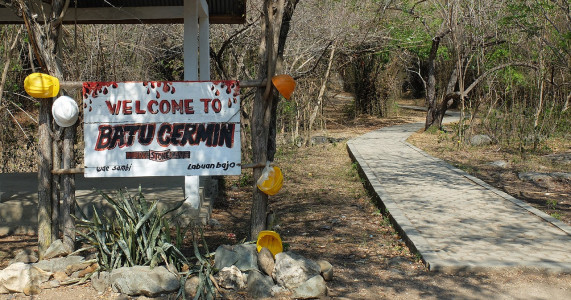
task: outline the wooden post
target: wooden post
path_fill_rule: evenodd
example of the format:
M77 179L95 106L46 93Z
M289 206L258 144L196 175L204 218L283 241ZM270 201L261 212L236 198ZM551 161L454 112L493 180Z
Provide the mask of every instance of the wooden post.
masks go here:
M59 238L60 224L59 219L60 221L60 176L52 173L52 188L51 211L51 228L52 226L51 238L52 242ZM53 168L61 168L61 138L63 133L63 129L53 122L52 125L54 134L52 144ZM49 117L51 118L51 114Z
M51 212L52 180L52 175L51 171L53 166L52 155L52 139L50 134L51 124L51 109L52 99L39 99L40 104L39 115L38 140L38 217L38 242L39 258L42 259L45 252L52 242Z
M75 174L62 174L63 213L62 217L63 235L63 242L67 250L71 252L75 249L75 219L72 217L75 213ZM75 165L74 147L76 132L76 124L71 126L66 128L65 127L62 153L63 159L63 169L72 169Z
M257 88L254 103L252 117L252 139L253 161L260 162L264 162L268 160L268 147L270 132L270 128L272 125L272 111L274 98L270 96L272 89L270 80L268 79L267 86ZM259 68L259 77L264 78L273 76L277 59L277 38L279 35L283 13L284 0L279 0L276 4L276 11L274 12L273 1L265 0L263 6L263 10L264 16L261 22L262 30L262 37L260 42L259 55L261 62ZM250 239L255 239L259 232L266 229L266 216L268 209L268 196L259 190L255 183L262 175L263 168L254 168L253 174L254 178L253 193L250 224Z

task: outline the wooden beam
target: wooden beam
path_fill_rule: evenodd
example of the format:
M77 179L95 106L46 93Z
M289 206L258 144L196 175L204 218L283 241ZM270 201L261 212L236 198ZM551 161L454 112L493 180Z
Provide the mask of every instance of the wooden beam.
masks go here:
M54 169L50 172L54 175L58 175L73 174L80 174L84 173L84 168L73 168L71 169Z
M249 80L239 81L240 87L243 88L262 87L266 86L267 79L263 79L265 80ZM79 81L61 81L60 83L60 87L66 89L77 89L82 88L83 84L83 82Z
M77 8L77 23L80 24L184 24L183 9L181 6L155 6L153 7L125 7L120 9L112 7L86 8ZM245 14L239 15L231 15L211 14L209 17L209 23L214 24L242 24L246 22ZM0 24L23 24L23 19L15 14L10 8L0 7ZM75 8L70 6L68 9L63 21L64 24L75 24ZM39 22L43 22L42 16L38 16Z

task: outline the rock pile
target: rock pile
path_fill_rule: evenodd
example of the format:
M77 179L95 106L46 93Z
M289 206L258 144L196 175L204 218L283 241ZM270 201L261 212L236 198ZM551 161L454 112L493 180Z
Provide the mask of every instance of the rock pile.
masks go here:
M13 293L23 293L26 295L34 295L39 293L43 289L53 288L78 282L98 268L96 260L87 260L82 256L69 255L67 251L63 250L63 244L58 240L47 250L43 260L39 261L36 256L32 252L24 250L17 254L15 258L8 267L0 271L0 294Z
M245 291L253 298L287 298L306 299L323 297L327 295L327 287L325 282L333 279L333 269L330 263L323 261L316 262L291 252L283 252L275 255L275 260L270 251L264 247L258 254L254 244L242 244L233 246L222 245L216 250L215 259L215 268L220 270L216 277L219 287L228 291Z
M95 259L87 259L81 256L70 255L61 248L61 242L55 242L49 258L39 261L31 252L21 251L6 269L0 270L0 294L13 293L23 293L27 295L39 294L42 289L55 288L89 279L94 289L101 293L111 289L115 292L133 296L157 297L178 291L181 287L181 275L174 270L159 266L152 268L145 266L124 267L107 272L95 272L99 267ZM284 252L274 255L265 247L258 253L255 244L241 244L233 246L222 245L216 250L214 268L220 270L214 279L220 294L228 294L245 291L252 298L308 299L327 296L327 287L325 282L333 279L333 267L327 262L310 260L292 252ZM195 296L199 283L198 275L186 279L184 286L185 293L191 297Z

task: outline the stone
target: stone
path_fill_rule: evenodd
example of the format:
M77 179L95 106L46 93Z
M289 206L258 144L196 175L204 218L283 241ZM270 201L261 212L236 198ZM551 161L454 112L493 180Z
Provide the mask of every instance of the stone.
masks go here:
M52 243L48 248L45 253L43 259L46 260L53 258L66 256L71 253L63 243L61 239L58 239Z
M312 138L311 136L310 142L312 146L317 145L331 143L338 143L343 141L347 139L345 138L337 138L322 136L313 136Z
M293 294L294 298L299 299L310 299L323 297L327 295L327 287L325 281L322 276L317 275L311 278L303 283L298 287L294 289Z
M43 283L43 284L40 285L40 289L49 289L56 288L60 286L60 281L54 279Z
M543 182L550 180L551 176L550 175L546 173L532 172L521 172L517 175L520 180L538 182L545 181Z
M390 268L392 269L389 269L389 272L394 276L404 276L407 274L402 270L394 268Z
M219 270L233 265L237 266L239 270L243 272L253 270L258 270L257 259L257 252L255 244L241 244L233 246L223 245L218 247L215 254L215 268Z
M218 220L214 219L210 219L209 221L208 219L208 225L212 227L217 227L221 226L221 224Z
M571 180L571 173L561 172L546 173L536 172L522 172L517 175L520 180L531 181L538 184L544 184L550 182L550 180Z
M249 296L255 299L263 298L267 298L271 297L271 289L274 285L272 278L263 274L259 270L254 270L249 272L248 276L247 287L247 291Z
M79 271L78 277L83 278L81 277L85 277L88 274L95 272L99 267L100 266L96 263L93 263L92 265L84 269Z
M398 257L394 257L388 260L388 265L391 267L397 266L397 267L401 265L401 264L408 263L408 262L409 261L404 258Z
M501 168L506 168L508 166L508 162L501 160L496 161L490 162L490 165Z
M320 274L320 267L316 262L301 256L292 252L281 252L276 255L276 260L274 269L272 276L276 281L278 285L283 286L289 289L294 289L309 279Z
M141 295L149 297L155 297L162 294L174 292L179 289L180 283L176 275L168 271L165 267L161 266L155 267L152 269L148 266L135 266L133 267L124 267L113 270L109 276L109 282L114 292L117 292L131 296L137 296Z
M82 261L82 262L75 264L68 265L65 270L66 274L70 275L78 271L82 271L88 268L94 263L92 262L86 261Z
M237 267L233 265L233 266L224 268L217 274L217 278L219 286L226 289L230 289L237 290L244 289L246 286L242 273Z
M273 298L284 299L290 299L292 294L292 292L286 288L278 285L274 285L270 290L271 295Z
M22 292L27 296L34 295L36 295L40 293L41 292L41 288L38 285L32 284L25 286Z
M184 290L187 297L188 298L192 299L196 296L200 281L199 277L197 276L192 276L187 279L184 286Z
M311 145L317 145L322 144L329 143L329 138L324 136L314 136L310 138Z
M36 267L48 272L56 272L60 271L65 272L67 267L71 265L76 265L84 262L84 258L80 256L68 256L64 257L55 258L47 260L42 260L32 265Z
M58 272L54 272L53 277L56 280L60 282L63 282L69 279L69 277L66 273L61 271L56 271Z
M26 295L32 295L38 290L41 284L49 280L53 273L47 272L32 265L19 262L11 265L0 271L0 294L7 293L29 293Z
M320 267L320 273L322 277L323 277L325 281L331 281L333 278L333 267L328 261L322 260L318 260L317 262Z
M34 263L38 261L38 259L36 255L35 256L35 252L30 249L23 249L16 254L14 258L10 263L11 264L19 262L28 263Z
M263 247L260 251L257 256L257 262L260 269L261 270L266 274L271 276L274 269L275 263L273 256L269 249L265 247Z
M557 179L567 180L571 180L571 173L565 172L553 172L555 173L550 173L550 177L551 176Z
M492 144L493 141L492 140L488 135L475 135L471 137L470 142L472 146L481 146L488 145Z
M563 153L557 153L546 155L544 157L550 160L554 163L569 164L571 164L571 152L565 152Z
M110 273L106 271L101 271L103 272L97 272L91 276L91 284L94 289L100 293L104 293L110 286L109 277Z

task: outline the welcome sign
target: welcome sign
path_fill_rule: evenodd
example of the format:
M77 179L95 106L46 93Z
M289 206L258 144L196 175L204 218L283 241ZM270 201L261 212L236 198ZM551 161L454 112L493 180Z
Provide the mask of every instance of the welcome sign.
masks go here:
M239 175L241 171L240 134L240 90L238 81L220 81L198 82L144 81L140 82L87 82L83 83L85 163L85 177L183 176L206 175Z

